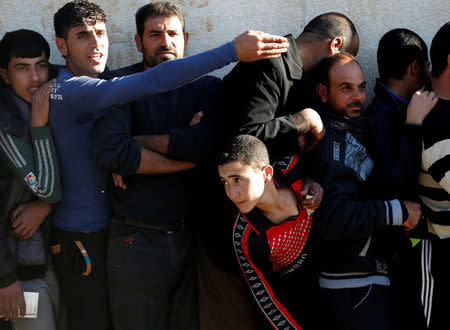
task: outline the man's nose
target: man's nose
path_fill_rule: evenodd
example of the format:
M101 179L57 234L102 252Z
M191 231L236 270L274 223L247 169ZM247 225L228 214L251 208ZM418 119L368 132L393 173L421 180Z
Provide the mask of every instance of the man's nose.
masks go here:
M37 72L36 68L31 68L29 72L29 77L30 81L36 82L39 81L39 76Z
M230 186L229 191L229 198L232 200L239 196L239 191L236 187Z
M171 38L168 33L162 33L161 36L161 46L163 46L167 48L171 43Z
M101 43L101 37L99 37L96 33L92 33L91 37L90 38L90 46L95 49L98 48Z

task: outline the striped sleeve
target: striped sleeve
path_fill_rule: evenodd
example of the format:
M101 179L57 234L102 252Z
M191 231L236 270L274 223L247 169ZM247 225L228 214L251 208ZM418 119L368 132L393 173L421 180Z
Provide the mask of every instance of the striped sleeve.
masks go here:
M431 175L432 178L444 189L450 194L450 139L445 139L437 142L427 148L423 150L422 157L422 166L424 171Z
M32 146L25 141L15 136L6 133L0 130L0 150L3 159L7 161L14 174L39 198L50 203L57 203L61 198L61 189L59 173L59 168L57 160L55 147L49 126L31 128Z

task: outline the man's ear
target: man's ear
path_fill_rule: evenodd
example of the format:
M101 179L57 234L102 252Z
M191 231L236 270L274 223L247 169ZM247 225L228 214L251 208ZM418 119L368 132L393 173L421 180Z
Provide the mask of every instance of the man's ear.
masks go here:
M270 165L264 165L264 166L262 170L264 174L265 183L269 183L273 176L273 167Z
M135 36L134 37L136 46L139 52L143 53L142 41L140 36L138 35L140 34L135 34Z
M6 84L9 85L10 83L9 77L7 69L1 68L0 69L0 75Z
M334 37L329 44L329 51L332 56L334 54L339 53L343 43L343 39L340 37Z
M185 50L185 53L188 46L189 36L190 36L188 32L185 32L184 35L184 52Z
M419 75L422 70L421 66L418 60L413 60L409 66L408 67L407 72L410 72L413 77L417 76L418 73Z
M316 93L320 99L323 103L327 103L328 99L328 91L327 87L323 84L320 84L320 83L316 85Z
M66 40L63 38L56 38L55 41L58 49L63 57L66 57L68 54L68 49Z

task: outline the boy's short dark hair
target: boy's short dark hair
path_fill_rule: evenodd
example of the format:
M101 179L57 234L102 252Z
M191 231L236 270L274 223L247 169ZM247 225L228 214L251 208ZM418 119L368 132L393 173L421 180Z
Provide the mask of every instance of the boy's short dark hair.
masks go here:
M85 1L73 1L67 3L54 14L54 24L55 34L57 38L62 38L67 39L69 30L72 28L85 24L94 25L100 22L107 23L107 17L102 8L93 2Z
M430 55L432 67L432 77L439 77L443 73L446 68L448 64L448 56L450 53L450 21L441 27L434 37L432 41L430 51Z
M262 166L270 164L268 150L262 141L255 137L250 135L239 135L230 139L217 155L216 160L216 164L219 166L234 161L240 161L247 165L251 166L256 169L260 169Z
M328 89L329 85L329 73L332 67L339 61L345 58L349 59L359 64L356 60L354 56L348 53L344 52L340 52L332 55L323 59L319 62L317 66L312 73L312 79L315 87L318 84L324 84Z
M35 31L24 29L8 32L7 31L0 42L0 67L6 69L7 69L9 63L13 57L28 58L40 57L44 51L44 55L48 60L50 56L50 48L48 43L42 35Z
M422 38L417 34L410 30L401 28L403 29L394 29L388 32L380 39L377 52L377 56L378 68L381 81L385 81L389 78L401 79L406 74L408 66L417 59L423 68L428 58L428 50L426 45Z
M179 6L174 3L170 1L156 1L145 5L139 8L135 15L137 34L142 38L144 31L145 22L148 18L163 17L165 18L174 16L178 17L182 25L182 31L185 32L185 27L183 14Z
M343 39L341 50L345 52L349 52L355 38L359 38L356 28L351 20L343 14L335 12L328 12L320 15L312 19L305 27L302 33L303 36L306 33L311 33L315 39L322 40L332 39L338 37L342 37Z

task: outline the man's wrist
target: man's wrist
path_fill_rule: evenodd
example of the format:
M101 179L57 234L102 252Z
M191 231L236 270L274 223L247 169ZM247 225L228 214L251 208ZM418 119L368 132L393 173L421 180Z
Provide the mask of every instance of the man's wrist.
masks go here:
M295 123L297 131L298 134L301 135L309 131L310 129L310 124L308 120L303 114L301 111L300 111L291 115Z

